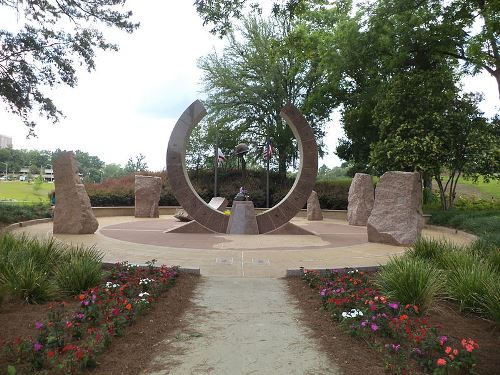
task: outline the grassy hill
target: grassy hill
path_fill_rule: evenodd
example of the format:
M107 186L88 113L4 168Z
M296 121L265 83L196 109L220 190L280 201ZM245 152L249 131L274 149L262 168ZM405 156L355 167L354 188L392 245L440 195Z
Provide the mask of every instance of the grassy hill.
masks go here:
M43 183L38 191L35 191L33 182L31 183L20 181L0 181L0 201L32 202L49 202L48 193L54 189L54 183Z

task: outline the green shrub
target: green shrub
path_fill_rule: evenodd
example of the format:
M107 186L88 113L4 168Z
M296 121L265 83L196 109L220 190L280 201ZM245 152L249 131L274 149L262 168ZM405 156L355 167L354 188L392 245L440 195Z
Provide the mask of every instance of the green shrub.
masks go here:
M375 282L384 294L404 304L415 304L421 307L422 310L427 310L440 295L443 291L444 283L444 276L442 272L432 265L429 261L405 254L404 256L391 258L387 264L381 267Z
M440 268L444 268L443 267L444 256L451 251L455 251L459 248L453 244L448 241L444 240L428 239L423 237L419 239L408 249L407 254L410 256L433 262L433 264Z
M12 203L0 203L0 223L6 224L10 224L18 222L36 219L47 218L51 217L51 209L49 204L45 203L22 204Z
M55 268L55 280L58 287L63 291L71 295L75 295L98 284L102 277L102 266L101 262L104 255L94 247L87 248L80 247L73 250L69 250Z
M493 320L500 323L500 277L496 277L488 281L483 287L484 293L478 297L477 304L484 315Z
M52 299L58 295L58 291L56 287L48 274L39 268L32 258L16 264L8 264L0 276L0 283L5 285L9 294L13 296L21 299L29 303L41 303Z
M2 303L7 294L8 290L5 284L0 280L0 307Z
M498 277L498 275L489 263L470 251L456 251L447 254L445 261L447 270L447 292L450 297L458 303L461 310L481 311L479 301L485 297L485 285Z

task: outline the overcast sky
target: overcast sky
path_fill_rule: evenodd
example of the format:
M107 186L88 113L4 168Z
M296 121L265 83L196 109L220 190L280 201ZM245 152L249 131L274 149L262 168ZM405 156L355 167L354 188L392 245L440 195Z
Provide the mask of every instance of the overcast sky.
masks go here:
M120 45L120 52L100 52L96 60L96 72L79 74L79 85L75 88L60 86L51 91L50 95L66 116L56 125L41 121L36 130L37 138L26 139L27 130L19 119L0 108L0 134L13 137L13 145L16 149L81 150L97 156L107 163L125 164L129 157L142 153L151 170L165 169L165 156L170 133L178 118L187 106L197 98L201 98L200 72L197 66L197 59L222 46L223 42L209 33L209 28L203 26L190 0L151 0L147 1L131 0L126 6L132 9L141 26L133 35L120 32L107 33L112 41ZM486 97L480 108L489 116L500 110L495 80L486 73L469 79L464 82L466 90L483 92ZM325 142L330 152L320 163L331 167L340 165L339 159L332 153L342 132L337 116L333 116L333 120L328 124ZM13 12L8 19L5 13L0 16L0 25L16 24L16 17Z

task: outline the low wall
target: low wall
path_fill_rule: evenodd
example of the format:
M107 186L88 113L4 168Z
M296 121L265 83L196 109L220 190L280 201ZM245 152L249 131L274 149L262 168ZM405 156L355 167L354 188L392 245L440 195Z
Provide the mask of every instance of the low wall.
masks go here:
M95 217L128 216L134 216L134 206L128 207L93 207L92 209ZM347 220L347 210L322 210L324 218L332 219ZM176 210L182 207L179 206L160 206L159 211L160 215L174 215ZM295 217L307 217L307 209L301 209ZM264 211L267 209L261 208L256 208L257 214Z

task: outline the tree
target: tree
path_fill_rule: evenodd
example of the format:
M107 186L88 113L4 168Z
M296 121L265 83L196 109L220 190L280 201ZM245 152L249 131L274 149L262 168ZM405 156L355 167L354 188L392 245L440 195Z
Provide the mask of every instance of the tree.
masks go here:
M464 68L467 72L475 74L484 69L495 78L500 96L500 2L497 0L455 0L450 2L443 2L442 17L443 28L445 32L443 36L454 43L450 47L439 52L453 56L465 62Z
M135 162L133 157L129 158L129 159L126 164L124 169L126 173L142 172L146 171L148 167L146 162L143 160L145 160L145 156L140 153L140 154L135 156Z
M121 13L120 9L127 0L0 0L0 9L21 13L24 17L24 27L16 33L0 28L0 97L9 111L20 117L29 130L29 134L33 134L36 123L32 118L32 113L38 112L54 122L57 122L62 113L45 93L44 86L52 87L59 84L64 84L74 87L77 83L77 66L82 65L89 71L95 69L94 58L97 50L117 50L117 46L106 41L102 32L98 30L99 25L119 28L131 33L139 25L130 21L132 14L129 10Z
M106 164L102 170L102 181L100 182L113 178L119 178L124 176L128 173L120 166L122 165L112 163L110 164Z
M270 20L264 20L258 16L251 16L244 18L242 27L228 35L228 45L221 56L213 53L200 60L199 66L202 70L210 122L219 124L219 129L226 127L236 134L260 155L266 138L271 137L278 156L278 166L280 173L285 173L287 165L297 158L297 146L290 128L279 115L282 108L288 103L292 103L302 111L315 132L321 155L322 151L323 126L330 114L322 101L312 101L311 97L321 86L323 76L318 66L310 64L310 61L290 47L294 41L289 37L293 28L293 14L278 10Z
M75 160L76 160L79 172L82 174L83 181L86 183L93 182L97 182L102 180L102 174L105 163L96 156L92 156L85 152L76 149L75 156Z

